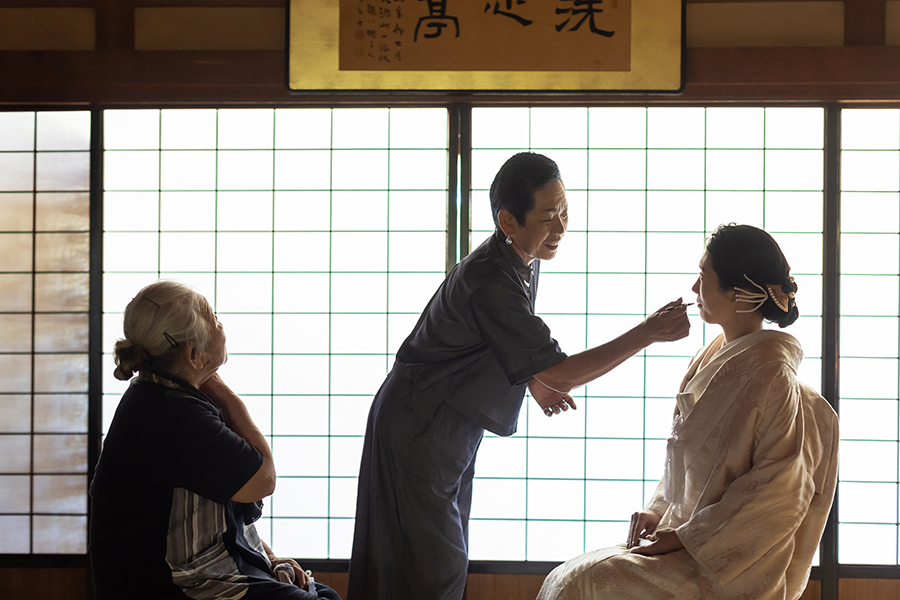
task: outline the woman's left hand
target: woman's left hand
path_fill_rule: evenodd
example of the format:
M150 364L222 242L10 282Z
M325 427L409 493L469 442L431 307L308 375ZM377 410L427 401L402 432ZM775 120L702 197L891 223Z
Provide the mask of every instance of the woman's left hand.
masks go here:
M289 564L293 569L295 577L295 584L302 589L306 590L309 585L309 578L306 572L295 560L282 558L270 557L270 561L272 565L273 570L277 565L285 563Z
M292 567L295 577L295 584L302 589L306 590L309 586L309 577L304 569L293 559L279 558L275 556L272 550L266 542L261 540L263 548L270 561L273 571L276 566L280 564L287 563Z
M634 547L629 552L647 556L652 556L670 553L684 548L684 546L674 529L661 529L646 537L653 543L645 546Z
M575 402L568 393L557 391L546 386L536 379L533 379L528 383L529 391L543 411L545 415L549 417L562 411L567 411L570 406L573 409L577 409Z

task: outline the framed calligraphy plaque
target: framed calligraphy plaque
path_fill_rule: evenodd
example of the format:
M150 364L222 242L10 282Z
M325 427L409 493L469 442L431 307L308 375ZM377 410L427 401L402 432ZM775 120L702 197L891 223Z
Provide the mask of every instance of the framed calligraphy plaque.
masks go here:
M289 0L288 85L292 91L336 91L340 90L407 91L680 91L683 79L683 0Z

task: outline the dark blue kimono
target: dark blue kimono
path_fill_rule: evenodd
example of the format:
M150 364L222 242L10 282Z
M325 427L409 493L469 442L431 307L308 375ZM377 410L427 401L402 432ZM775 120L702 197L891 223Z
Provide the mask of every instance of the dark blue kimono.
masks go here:
M459 600L463 595L467 570L467 535L475 457L485 429L502 436L514 434L526 386L532 377L566 358L543 321L533 313L539 275L539 260L528 266L504 241L501 233L497 232L458 264L435 293L415 327L398 352L394 366L374 399L369 415L360 470L355 531L349 577L349 600L401 600L406 598Z

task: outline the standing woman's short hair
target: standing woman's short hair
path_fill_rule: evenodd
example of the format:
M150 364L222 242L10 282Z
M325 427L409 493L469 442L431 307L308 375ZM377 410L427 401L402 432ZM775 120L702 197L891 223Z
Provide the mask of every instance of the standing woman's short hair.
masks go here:
M494 224L499 228L498 214L501 209L506 209L514 216L520 225L525 225L526 214L534 207L534 192L542 188L553 181L561 179L559 168L553 160L543 155L531 152L521 152L512 156L504 163L495 176L490 189L490 199Z
M216 324L215 314L205 297L188 286L174 281L160 280L142 288L126 307L123 320L124 337L116 342L114 354L117 367L114 372L116 379L129 380L135 372L144 369L161 375L172 374L185 343L191 342L202 351L208 344Z
M794 295L798 288L790 274L790 266L776 241L764 230L748 225L732 224L719 226L708 239L706 248L712 267L718 278L720 287L727 290L738 288L755 293L764 291L768 295L758 308L766 321L777 323L782 329L797 320L799 313Z

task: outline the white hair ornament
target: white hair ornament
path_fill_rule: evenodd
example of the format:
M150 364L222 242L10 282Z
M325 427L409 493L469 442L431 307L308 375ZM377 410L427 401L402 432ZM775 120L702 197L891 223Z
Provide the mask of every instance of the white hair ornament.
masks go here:
M789 307L790 299L795 296L795 292L785 293L780 285L774 284L768 284L764 287L758 284L744 274L743 277L759 291L749 291L743 288L735 287L736 292L735 300L755 304L752 308L745 310L736 310L737 313L748 313L756 311L764 304L767 299L771 297L775 305L785 313L789 312ZM790 282L794 284L794 278L790 276Z

